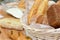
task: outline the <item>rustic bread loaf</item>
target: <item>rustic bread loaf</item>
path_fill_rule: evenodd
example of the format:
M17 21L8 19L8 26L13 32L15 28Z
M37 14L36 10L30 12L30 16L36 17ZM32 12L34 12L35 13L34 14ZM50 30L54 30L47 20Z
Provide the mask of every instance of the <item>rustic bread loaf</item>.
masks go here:
M3 18L5 19L0 19L0 25L5 28L10 28L19 30L23 30L23 29L22 25L18 19L8 18Z
M47 12L47 16L49 24L55 28L59 28L60 26L60 5L55 4L53 5L49 8Z

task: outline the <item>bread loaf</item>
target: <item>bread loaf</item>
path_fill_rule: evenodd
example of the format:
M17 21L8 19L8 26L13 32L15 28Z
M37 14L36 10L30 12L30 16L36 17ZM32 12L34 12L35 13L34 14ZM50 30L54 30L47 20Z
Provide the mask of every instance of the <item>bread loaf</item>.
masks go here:
M30 11L29 12L28 17L28 21L27 21L29 25L31 22L31 20L34 14L35 15L37 12L37 10L39 6L43 0L35 0L35 1Z
M37 20L35 21L38 23L42 23L44 18L44 16L47 12L48 6L48 0L42 0L44 1L40 4L36 14L36 16L38 16Z
M55 28L59 28L60 26L60 5L55 4L53 5L49 8L47 12L47 16L49 24Z
M23 30L22 23L21 25L20 20L12 18L2 18L4 19L0 19L0 25L5 28L15 29L19 30Z

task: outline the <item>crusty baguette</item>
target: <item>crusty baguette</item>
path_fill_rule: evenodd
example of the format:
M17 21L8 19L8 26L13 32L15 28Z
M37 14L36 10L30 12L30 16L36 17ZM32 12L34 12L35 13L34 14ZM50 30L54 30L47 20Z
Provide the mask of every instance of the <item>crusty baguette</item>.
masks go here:
M37 11L36 16L38 16L37 20L35 21L38 23L42 23L43 19L44 19L44 15L47 13L48 5L48 0L43 0L43 1L40 5Z
M30 11L29 12L28 17L28 21L27 21L29 25L31 23L31 19L33 16L34 15L35 15L39 6L43 0L35 0L35 1Z
M18 19L8 18L3 18L5 19L0 19L0 25L5 28L10 28L14 29L23 30L23 29L22 25Z

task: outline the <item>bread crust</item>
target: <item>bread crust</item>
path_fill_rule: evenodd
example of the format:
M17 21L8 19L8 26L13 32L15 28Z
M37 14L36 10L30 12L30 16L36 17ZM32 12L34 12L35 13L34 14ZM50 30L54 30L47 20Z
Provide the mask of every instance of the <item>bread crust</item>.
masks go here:
M0 25L5 28L15 29L19 30L23 30L22 23L21 25L20 20L12 18L4 18L0 20Z
M31 20L34 14L35 15L37 12L37 10L39 6L43 0L35 0L35 1L30 11L29 10L28 19L27 23L30 24L31 22Z
M47 13L48 5L48 0L42 0L44 1L40 4L36 14L37 17L38 15L37 21L36 19L36 23L42 23L44 19L44 15Z

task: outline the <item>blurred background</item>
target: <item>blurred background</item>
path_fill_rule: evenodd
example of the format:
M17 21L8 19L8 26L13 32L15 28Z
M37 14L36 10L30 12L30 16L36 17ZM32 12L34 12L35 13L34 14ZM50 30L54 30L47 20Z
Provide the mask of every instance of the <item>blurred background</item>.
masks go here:
M7 2L11 2L18 1L20 0L0 0L0 3L2 1ZM52 0L56 2L57 1L59 0Z
M8 3L11 2L18 2L20 0L0 0L0 5L2 1L3 2Z
M17 1L19 0L0 0L1 3L1 1L8 2L12 2Z

